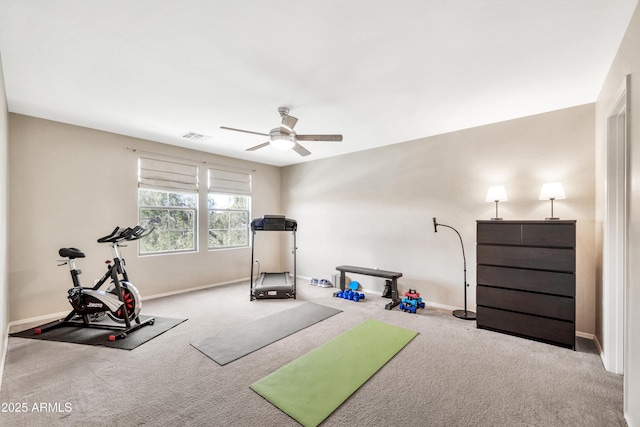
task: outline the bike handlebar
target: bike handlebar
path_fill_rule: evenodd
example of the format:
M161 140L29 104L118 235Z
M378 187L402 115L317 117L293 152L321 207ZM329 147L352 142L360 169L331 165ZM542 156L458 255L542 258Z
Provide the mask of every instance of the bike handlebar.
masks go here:
M137 225L132 229L130 234L127 236L126 240L132 241L133 240L137 240L147 236L154 230L154 226L149 229L145 229L143 226Z
M98 243L117 243L125 240L129 241L133 241L147 236L153 231L153 227L147 230L143 226L137 225L133 228L128 227L124 228L116 227L109 235L102 237L97 240Z

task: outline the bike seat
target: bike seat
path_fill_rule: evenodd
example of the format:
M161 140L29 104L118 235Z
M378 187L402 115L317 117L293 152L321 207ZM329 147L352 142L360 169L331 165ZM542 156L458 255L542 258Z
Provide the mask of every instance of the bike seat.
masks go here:
M80 258L84 258L85 254L79 249L75 248L61 248L59 251L59 255L66 258L73 259Z

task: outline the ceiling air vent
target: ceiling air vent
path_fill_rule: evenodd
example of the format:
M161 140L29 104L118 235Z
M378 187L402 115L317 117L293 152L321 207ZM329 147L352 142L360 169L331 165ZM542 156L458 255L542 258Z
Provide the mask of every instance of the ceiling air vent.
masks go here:
M201 134L193 132L188 132L184 134L183 133L182 138L194 141L205 141L211 138L212 137Z

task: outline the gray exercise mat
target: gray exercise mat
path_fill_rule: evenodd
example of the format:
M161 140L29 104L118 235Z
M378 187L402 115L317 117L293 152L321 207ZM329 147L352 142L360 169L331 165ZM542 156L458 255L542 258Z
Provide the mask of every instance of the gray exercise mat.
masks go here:
M295 307L222 332L217 335L196 342L191 345L219 364L224 365L301 330L341 312L340 310L308 302Z

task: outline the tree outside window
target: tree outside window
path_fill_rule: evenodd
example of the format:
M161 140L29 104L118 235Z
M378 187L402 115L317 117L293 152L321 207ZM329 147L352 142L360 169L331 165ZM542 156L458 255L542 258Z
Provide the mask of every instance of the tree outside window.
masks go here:
M250 196L242 195L214 194L209 194L208 199L209 218L208 225L208 245L209 249L214 249L240 247L245 247L249 245L250 201Z
M154 190L140 188L138 194L138 202L140 223L148 227L154 227L153 232L145 238L140 240L140 255L176 252L191 252L197 250L197 234L196 230L197 218L197 194Z

